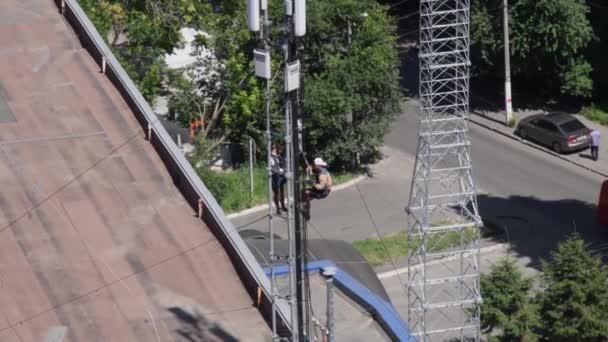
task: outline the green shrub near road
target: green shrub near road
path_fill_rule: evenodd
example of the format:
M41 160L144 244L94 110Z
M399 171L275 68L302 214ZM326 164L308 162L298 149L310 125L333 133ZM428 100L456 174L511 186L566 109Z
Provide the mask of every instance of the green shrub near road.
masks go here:
M550 259L542 262L542 286L544 290L536 298L540 306L541 334L546 341L605 341L608 336L608 275L608 269L599 255L592 254L588 244L575 232L567 239L559 243L558 247L552 251Z
M608 125L608 108L604 107L597 106L592 104L592 105L584 107L581 111L580 114L590 120L598 123L602 125Z
M259 166L254 169L254 190L253 195L250 190L250 172L249 168L240 168L236 170L227 172L216 172L206 168L198 168L197 172L204 183L216 199L226 213L237 212L258 205L268 203L268 182L266 166ZM334 184L336 185L344 183L356 177L357 173L342 173L334 175Z
M489 335L488 342L508 341L537 341L538 337L535 331L539 327L538 312L538 307L531 298L531 292L533 285L533 279L524 277L514 260L506 259L490 267L490 272L481 276L481 287L483 302L481 309L482 331Z
M408 243L407 232L400 232L395 234L385 236L383 239L384 245L381 240L376 238L370 238L353 242L353 245L373 267L385 264L392 260L396 260L403 256L407 255Z
M386 264L392 261L394 262L408 255L408 250L412 248L416 248L420 246L421 240L417 238L411 241L408 240L407 232L402 231L397 233L386 235L382 239L372 238L353 242L353 245L372 266L378 266ZM460 242L460 234L453 232L444 236L434 235L429 236L428 245L434 246L433 251L437 252L457 246ZM464 233L472 239L474 231L472 228Z
M225 212L230 213L248 208L268 201L267 172L265 167L258 167L254 169L254 190L253 195L250 190L250 171L247 167L228 172L216 172L206 168L201 168L197 171L203 182L211 192Z
M481 277L481 288L483 300L481 311L482 328L486 334L490 334L488 341L606 341L608 334L608 270L600 255L595 255L579 234L575 233L559 244L552 252L550 258L541 262L542 273L539 279L538 289L534 289L534 279L525 278L514 261L503 261L492 267L491 272Z

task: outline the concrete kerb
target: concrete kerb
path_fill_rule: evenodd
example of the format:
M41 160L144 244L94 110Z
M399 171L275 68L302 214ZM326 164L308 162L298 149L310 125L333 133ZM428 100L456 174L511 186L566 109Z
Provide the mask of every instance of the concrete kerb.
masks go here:
M244 210L236 213L228 214L227 217L228 219L232 219L244 216L266 210L268 210L268 204L264 204L249 208ZM362 175L347 182L334 187L332 191L339 191L354 185L364 180L368 176Z
M587 166L577 162L564 157L554 152L533 144L512 134L506 133L502 131L492 127L476 119L473 119L473 115L470 115L469 118L470 121L479 126L490 130L501 135L531 147L535 149L556 157L569 163L594 173L601 176L608 178L608 174L591 168ZM475 115L479 115L480 114L470 113Z
M408 273L408 268L414 269L418 269L422 267L422 264L417 264L415 265L402 267L397 269L376 274L379 279L384 279L389 278L403 274ZM508 244L504 243L497 244L480 248L480 254L492 252L501 249L508 248ZM458 260L461 256L451 256L428 262L426 265L427 267L447 262Z

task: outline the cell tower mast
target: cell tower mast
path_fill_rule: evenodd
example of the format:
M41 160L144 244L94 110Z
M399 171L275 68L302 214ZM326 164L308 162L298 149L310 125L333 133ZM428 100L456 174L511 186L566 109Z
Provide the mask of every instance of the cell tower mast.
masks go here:
M302 148L302 119L299 111L300 65L297 52L298 39L306 35L306 0L284 0L284 30L283 57L285 66L284 71L284 103L285 115L284 119L285 131L284 139L286 155L285 176L287 180L287 232L289 245L287 260L289 272L289 296L279 296L276 285L274 271L274 263L280 256L275 255L274 242L274 232L272 218L272 206L270 202L272 195L270 167L268 171L269 185L269 201L268 216L269 220L272 314L273 341L281 340L277 331L277 301L286 298L290 306L291 342L307 341L309 326L306 308L309 299L304 290L304 263L306 259L305 238L306 221L302 219L301 200L302 187L300 174L301 160L304 156ZM271 77L271 49L269 29L269 17L268 0L247 0L247 24L250 31L258 33L264 44L263 49L254 49L255 75L266 80L266 116L268 167L271 163L272 128L270 115Z
M481 219L479 215L472 173L468 119L469 109L469 44L470 0L420 0L420 38L419 47L420 69L420 105L417 155L407 211L409 215L409 239L413 247L409 249L408 284L408 321L411 333L421 341L442 341L448 339L473 340L478 341L480 337L480 323L479 252ZM445 249L446 245L454 247Z

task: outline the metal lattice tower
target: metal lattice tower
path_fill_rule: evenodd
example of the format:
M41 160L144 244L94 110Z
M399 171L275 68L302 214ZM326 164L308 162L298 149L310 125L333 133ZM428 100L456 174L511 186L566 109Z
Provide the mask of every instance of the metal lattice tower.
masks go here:
M419 247L409 249L408 306L408 319L411 332L419 341L468 340L479 340L480 334L479 306L481 302L479 283L479 229L481 223L476 200L476 192L472 175L468 119L469 107L469 40L470 0L420 0L420 39L419 46L420 68L420 105L417 155L408 208L410 242L420 241Z

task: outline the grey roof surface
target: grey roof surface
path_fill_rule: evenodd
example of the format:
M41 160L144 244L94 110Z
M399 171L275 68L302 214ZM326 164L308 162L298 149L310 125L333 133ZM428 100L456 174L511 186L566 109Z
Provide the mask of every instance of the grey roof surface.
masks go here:
M334 294L333 298L335 325L336 331L336 341L353 342L372 342L391 341L390 337L385 333L383 329L372 316L362 307L351 299L336 287L334 286ZM310 286L312 310L311 315L321 324L317 325L313 324L316 335L317 341L324 341L323 336L323 328L327 328L327 287L326 282L322 275L318 272L312 272L309 281ZM277 290L282 294L288 293L288 288L289 284L287 276L281 276L277 278Z
M348 242L337 240L320 240L317 239L308 241L308 248L309 262L325 260L331 261L337 266L370 290L373 293L390 303L390 299L385 289L374 270L364 258ZM256 238L253 230L246 230L240 233L243 238L256 258L263 267L269 267L268 259L269 253L269 240L262 236L267 235L263 233L258 235ZM275 253L280 256L287 256L289 246L287 240L275 239Z
M0 5L0 87L4 104L17 121L0 123L0 293L0 341L14 342L69 341L103 342L156 341L270 341L270 331L248 295L223 248L189 206L175 187L161 160L149 144L127 105L79 43L51 0L1 0Z

